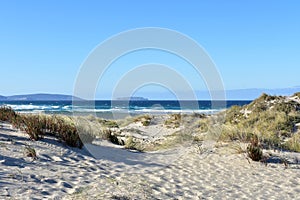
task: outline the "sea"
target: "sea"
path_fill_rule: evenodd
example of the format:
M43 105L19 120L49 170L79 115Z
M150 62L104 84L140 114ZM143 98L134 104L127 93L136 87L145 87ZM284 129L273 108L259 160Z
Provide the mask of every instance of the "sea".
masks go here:
M246 100L222 101L211 101L207 100L197 101L187 101L165 100L142 100L136 101L117 100L113 101L109 100L99 100L95 101L22 101L0 101L0 106L8 106L20 113L36 113L53 114L76 115L95 115L98 117L111 119L112 118L122 118L128 116L128 115L153 114L186 113L186 114L193 113L213 114L229 108L235 105L242 106L250 103L252 101Z

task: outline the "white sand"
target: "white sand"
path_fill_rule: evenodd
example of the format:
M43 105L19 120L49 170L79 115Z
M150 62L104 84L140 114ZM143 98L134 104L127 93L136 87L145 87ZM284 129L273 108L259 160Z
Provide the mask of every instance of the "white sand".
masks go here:
M0 199L244 199L300 199L300 171L299 154L285 153L290 162L287 169L283 164L275 163L279 160L275 158L267 165L254 162L249 163L245 156L230 153L228 148L210 149L204 156L195 145L171 152L145 154L128 151L106 143L97 149L98 159L91 157L87 151L64 146L53 138L47 137L41 141L33 142L28 140L27 135L11 129L10 125L4 124L0 130ZM23 150L25 143L34 147L38 155L38 159L34 161L24 156ZM165 158L165 162L161 162Z

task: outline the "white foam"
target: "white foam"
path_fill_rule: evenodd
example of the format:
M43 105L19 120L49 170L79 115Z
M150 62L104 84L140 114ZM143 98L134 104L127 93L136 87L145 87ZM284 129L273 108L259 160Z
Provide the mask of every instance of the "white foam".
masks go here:
M6 105L17 111L22 112L33 112L54 111L71 111L79 113L105 113L109 112L114 113L130 113L134 114L147 113L160 114L177 113L190 114L194 113L213 114L221 111L225 109L165 109L162 107L153 107L149 108L141 107L134 107L134 109L129 109L125 107L121 107L105 108L99 108L83 106L77 106L67 105L63 106L53 105L34 105L30 104L24 105L8 104Z
M43 109L47 108L47 106L43 106L31 105L32 104L26 105L21 105L7 104L7 106L8 106L15 110L45 110Z

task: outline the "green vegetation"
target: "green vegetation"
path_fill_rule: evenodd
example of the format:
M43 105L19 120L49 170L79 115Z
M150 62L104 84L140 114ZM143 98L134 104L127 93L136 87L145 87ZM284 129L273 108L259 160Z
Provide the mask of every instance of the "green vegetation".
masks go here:
M135 122L141 122L143 126L149 126L153 117L152 117L148 115L141 115L139 116L138 116L132 119L134 123Z
M135 150L141 152L149 152L153 151L164 150L176 147L185 144L186 142L193 141L193 137L189 134L184 133L180 131L179 131L164 137L165 138L158 139L154 141L149 141L147 142L129 135L126 139L124 148L125 147L126 149Z
M254 134L251 140L251 142L248 146L247 149L247 153L248 157L252 159L254 161L258 161L262 160L263 156L263 153L259 145L259 141L257 136L255 135Z
M298 133L296 134L295 134L284 144L284 148L288 150L299 152L300 152L300 134Z
M164 122L164 126L165 125L169 128L179 128L181 123L182 115L180 114L172 114L168 117L170 118L168 119Z
M0 107L0 121L4 121L12 123L13 121L14 123L14 121L17 116L16 112L10 107L5 106L1 106L3 107Z
M294 94L293 97L297 97L300 98L300 92L298 92Z
M300 123L300 103L286 98L286 97L271 96L264 94L262 96L251 103L242 107L238 106L234 106L230 109L226 111L225 123L221 125L221 134L218 140L225 141L232 141L251 142L253 135L258 137L259 143L260 141L265 148L283 148L294 151L299 151L299 137L297 133L296 123Z
M55 135L54 136L63 141L68 145L72 147L77 147L82 148L83 144L79 136L78 132L74 123L70 118L62 116L58 116L36 115L32 114L22 115L17 113L8 107L0 107L0 112L1 120L9 122L14 126L19 129L26 132L32 140L39 140L43 138L45 134Z
M27 133L31 140L39 140L48 135L52 135L64 142L69 146L82 148L83 144L92 142L96 137L107 140L115 144L125 146L123 148L141 151L152 151L166 149L180 145L188 141L196 143L200 143L204 140L216 140L220 142L233 142L249 144L244 150L251 159L256 160L261 160L262 155L261 148L283 149L300 152L300 132L297 127L300 126L300 93L296 93L292 98L277 96L271 96L264 94L260 97L249 104L244 106L234 106L227 110L216 115L209 116L195 113L191 115L177 114L168 115L166 120L161 123L167 128L182 128L182 130L169 135L165 135L159 138L149 139L135 136L144 134L143 130L129 126L130 127L123 127L137 122L137 127L154 125L154 117L149 115L142 115L117 121L102 119L93 116L83 117L71 117L59 115L50 115L20 114L8 107L0 107L0 121L5 121L10 123L15 127ZM240 148L236 150L241 152Z
M161 139L147 144L143 144L140 148L142 147L143 151L153 151L164 150L180 146L186 144L186 142L192 142L194 138L193 137L192 135L184 132L178 131Z
M120 145L124 145L124 141L123 143L122 141L118 139L117 135L116 135L109 129L105 129L103 130L102 131L102 135L101 133L102 139L103 139L107 140L114 144Z
M127 138L125 143L125 147L126 149L135 150L141 152L145 151L146 146L145 148L142 143L137 141L134 137L130 136L128 137Z
M144 126L148 126L150 125L153 118L154 117L146 114L144 115L140 115L133 117L128 117L124 119L119 121L118 123L119 123L121 127L124 127L132 123L140 123Z
M99 119L98 118L98 122L105 127L110 128L119 128L119 126L117 122L113 120Z

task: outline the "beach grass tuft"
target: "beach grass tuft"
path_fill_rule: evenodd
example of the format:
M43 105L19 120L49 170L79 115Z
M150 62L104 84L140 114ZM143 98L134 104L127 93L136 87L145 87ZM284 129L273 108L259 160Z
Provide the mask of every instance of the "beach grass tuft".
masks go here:
M39 140L43 138L47 134L53 135L60 140L64 141L68 145L72 147L77 147L82 148L83 144L80 138L74 122L72 119L66 116L47 115L33 114L19 114L14 111L9 107L0 107L0 120L10 122L14 126L19 129L26 132L31 140Z
M181 124L182 115L179 113L175 113L177 114L171 114L167 120L165 120L164 125L169 128L179 128Z
M144 152L145 150L145 148L141 143L137 142L133 136L130 136L126 138L125 147L126 149L135 150L140 152Z
M30 145L26 145L24 148L24 154L26 157L30 157L34 160L36 160L38 158L37 155L36 150L32 147Z
M145 114L146 115L141 115L133 118L133 122L141 122L143 126L149 126L151 122L151 121L153 118L152 116Z
M259 140L257 136L255 135L254 134L251 140L251 142L248 146L247 149L247 153L248 157L252 159L254 161L258 161L262 160L263 156L263 153L259 144Z

